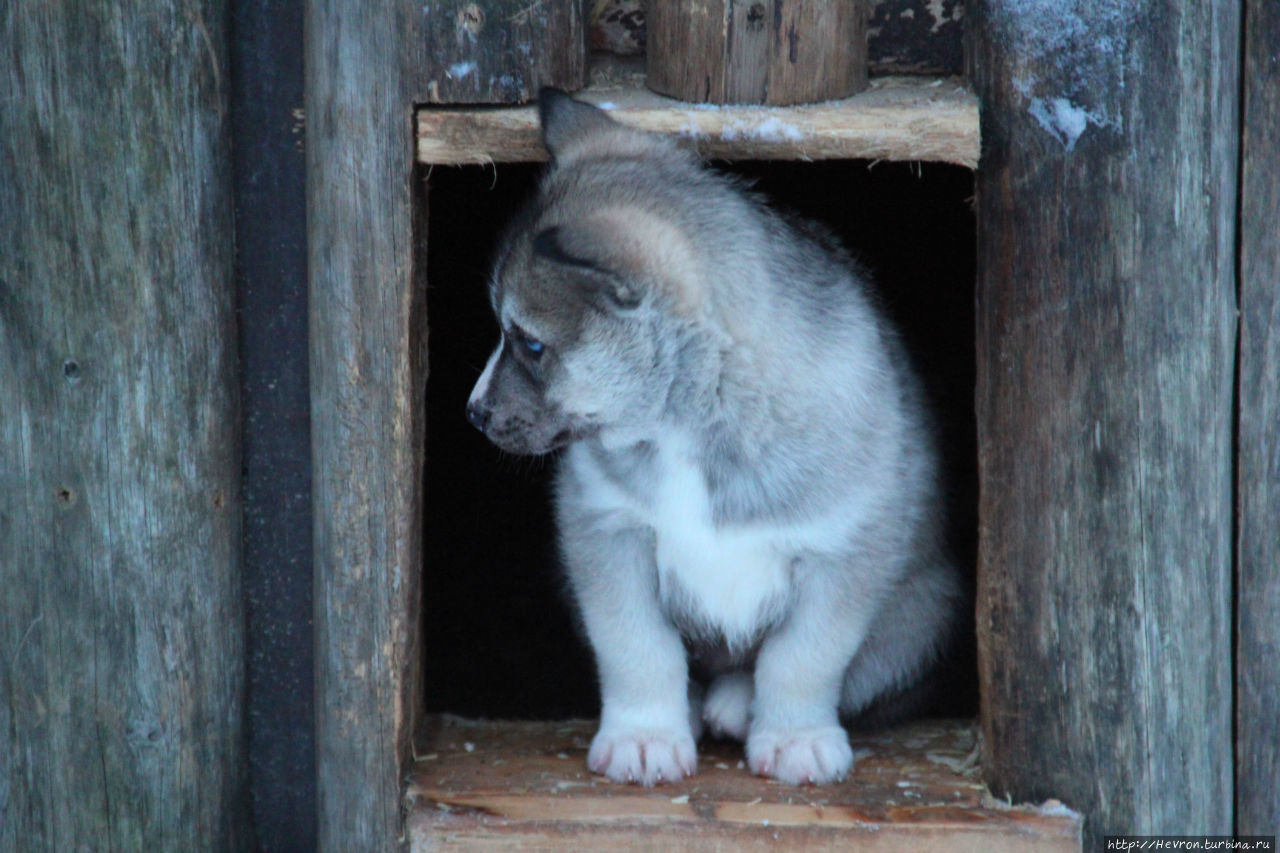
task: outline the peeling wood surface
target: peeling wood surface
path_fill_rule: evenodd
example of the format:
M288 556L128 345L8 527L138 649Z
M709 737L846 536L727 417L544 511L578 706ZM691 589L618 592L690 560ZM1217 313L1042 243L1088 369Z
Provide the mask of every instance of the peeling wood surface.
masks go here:
M872 159L947 162L975 168L979 154L978 102L960 79L895 77L874 79L869 89L849 99L796 107L708 106L672 100L648 91L634 65L618 63L596 76L591 87L580 94L581 99L606 107L617 121L642 129L682 137L704 157L728 159ZM417 113L419 163L446 165L545 160L534 107L486 108L422 108Z
M870 74L919 74L946 75L963 73L964 0L871 0L871 15L868 30Z
M1240 400L1237 475L1238 480L1237 679L1236 809L1237 831L1243 834L1272 834L1280 827L1280 636L1280 233L1275 224L1280 207L1280 186L1275 177L1276 154L1280 147L1280 5L1271 0L1247 0L1246 11L1245 69L1240 262Z
M418 31L413 41L425 47L413 67L404 70L415 74L415 99L430 103L527 103L535 97L540 87L549 85L568 90L580 89L585 78L586 32L582 0L431 0L427 2L402 4L407 21L403 25Z
M444 717L431 717L407 788L411 849L550 850L587 845L595 849L629 849L649 845L674 851L715 849L716 844L743 850L801 844L806 851L848 849L934 851L1079 851L1080 820L1061 806L1013 808L990 799L978 777L974 725L969 721L924 721L884 733L853 737L854 750L866 751L847 781L836 785L797 788L754 777L744 769L740 744L702 743L696 777L651 789L617 784L587 771L584 758L595 728L594 721L495 723Z

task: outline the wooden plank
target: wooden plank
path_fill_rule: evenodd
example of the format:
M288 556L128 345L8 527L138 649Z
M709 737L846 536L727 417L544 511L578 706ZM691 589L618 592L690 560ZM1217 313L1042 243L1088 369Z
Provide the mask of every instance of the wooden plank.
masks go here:
M0 92L0 391L0 782L0 850L233 850L249 848L242 723L244 655L240 577L239 443L234 311L231 151L227 118L226 3L109 1L62 6L25 5L0 14Z
M438 0L428 3L403 5L416 19L420 43L426 46L416 67L420 81L414 84L426 103L528 103L544 85L573 91L582 87L585 77L586 31L582 0Z
M868 90L847 100L797 107L705 107L668 99L644 89L641 75L633 65L616 64L596 78L581 98L607 108L618 121L644 130L681 136L706 157L728 159L870 159L939 161L974 167L978 162L979 144L977 99L961 82L953 79L884 78L874 81ZM538 130L535 108L503 109L419 109L417 116L419 162L426 164L465 164L546 160Z
M978 246L977 401L980 478L979 634L984 766L994 793L1028 800L1051 793L1085 814L1087 849L1100 848L1102 835L1121 833L1228 834L1232 829L1231 660L1232 397L1235 320L1234 284L1239 8L1232 0L1163 6L1158 15L1116 5L1072 6L987 0L967 6L974 86L983 104L983 160L977 175Z
M1275 220L1280 207L1280 186L1275 179L1276 152L1280 150L1280 63L1275 52L1280 40L1280 6L1266 0L1250 0L1246 3L1243 156L1241 172L1240 297L1241 305L1238 467L1237 685L1236 804L1237 831L1243 834L1272 834L1280 824L1280 670L1280 474L1280 237Z
M751 776L743 767L741 746L724 743L701 744L699 774L687 780L650 789L613 783L586 770L585 757L595 722L503 723L468 721L446 716L433 718L408 788L410 849L530 850L659 848L674 851L722 849L886 850L935 851L1079 851L1081 819L1055 802L1040 808L1013 808L991 799L978 778L976 730L969 721L924 721L881 734L854 736L853 746L864 754L845 783L813 787L794 787Z
M423 208L413 203L412 70L419 46L414 28L405 26L396 4L365 7L332 0L307 4L306 84L309 287L315 564L317 810L322 851L389 851L400 847L402 786L415 715L421 703L417 613L421 581L421 506L426 362L425 287L415 238L426 230L415 226Z
M656 91L681 100L726 104L790 105L847 98L866 87L868 70L867 35L868 3L864 0L830 3L823 0L775 0L770 4L729 0L648 0L647 85Z

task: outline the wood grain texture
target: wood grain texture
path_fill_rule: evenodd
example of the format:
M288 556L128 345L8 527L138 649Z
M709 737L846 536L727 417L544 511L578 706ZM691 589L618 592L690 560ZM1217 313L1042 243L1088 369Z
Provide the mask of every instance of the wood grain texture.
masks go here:
M307 5L306 79L309 286L315 563L317 801L322 851L390 851L400 846L402 786L415 714L421 702L417 614L421 580L421 506L426 356L425 284L418 268L415 223L411 73L417 58L412 3L362 7L335 0Z
M705 157L729 159L848 159L853 158L949 162L974 168L979 152L977 100L965 86L953 79L884 78L873 81L870 89L848 100L808 106L700 108L663 98L639 86L639 75L621 64L609 75L600 77L580 96L586 101L609 107L612 118L640 129L679 136ZM457 164L546 160L534 108L495 109L424 108L418 111L418 162L426 164Z
M1011 808L990 798L978 778L976 732L972 721L923 721L876 735L855 735L852 746L862 754L847 782L821 786L789 786L752 776L743 766L741 745L710 742L701 743L697 776L651 789L614 783L586 771L585 755L596 725L593 720L532 723L483 722L433 716L409 785L411 850L450 849L531 851L660 849L672 851L734 850L885 851L1019 853L1080 850L1080 817L1052 802L1038 808Z
M420 43L428 47L416 67L420 79L415 85L425 103L528 103L543 85L571 91L581 88L585 79L586 27L581 0L440 0L417 5L405 4L420 19L414 22L421 32Z
M1085 814L1087 850L1114 833L1229 833L1232 828L1231 659L1232 418L1239 7L1229 0L1158 7L1035 5L1033 14L1018 0L987 0L969 6L971 75L983 108L983 159L977 175L979 237L977 410L981 491L978 623L985 769L994 794L1021 800L1056 796Z
M224 3L125 2L8 5L0 15L0 92L0 466L0 850L247 850L243 732L243 656L232 214Z
M771 0L649 0L647 7L647 83L653 90L680 100L699 103L788 105L819 102L848 97L867 86L867 3L862 0Z
M1237 696L1237 831L1243 834L1273 834L1280 825L1280 655L1280 235L1276 223L1280 194L1275 168L1280 136L1280 6L1267 0L1250 0L1246 3L1243 156L1241 175L1240 294L1241 309L1238 465Z
M964 71L963 56L964 0L873 0L867 29L869 74L874 75L912 74L936 76L961 75ZM593 52L600 51L624 56L644 54L646 33L645 0L592 0L587 5L589 49Z

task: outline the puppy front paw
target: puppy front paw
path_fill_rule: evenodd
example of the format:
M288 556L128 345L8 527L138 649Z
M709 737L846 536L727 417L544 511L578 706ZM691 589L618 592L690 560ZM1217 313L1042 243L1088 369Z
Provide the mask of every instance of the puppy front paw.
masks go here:
M587 757L589 769L619 782L636 782L648 786L667 781L675 781L694 774L697 767L696 747L691 732L666 729L627 730L602 728L594 738Z
M836 725L793 729L765 729L752 732L747 740L746 751L749 769L757 775L769 776L788 784L821 784L843 780L853 766L854 754L843 727Z

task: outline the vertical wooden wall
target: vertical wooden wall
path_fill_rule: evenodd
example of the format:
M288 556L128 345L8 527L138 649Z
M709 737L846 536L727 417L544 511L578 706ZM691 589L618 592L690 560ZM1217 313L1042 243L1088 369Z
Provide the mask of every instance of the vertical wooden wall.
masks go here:
M1239 385L1238 503L1239 523L1237 603L1237 830L1243 834L1274 834L1280 826L1280 230L1276 222L1280 207L1280 183L1277 179L1277 163L1280 159L1280 7L1272 0L1247 0L1241 181L1240 288L1241 319Z
M1088 815L1088 849L1107 833L1230 833L1232 826L1231 543L1239 3L1235 0L1173 4L1065 4L983 0L969 6L971 76L982 102L984 153L977 177L979 234L977 403L981 478L979 596L980 683L988 781L996 793L1027 801L1057 796Z
M224 25L227 4L213 0L185 4L112 0L77 4L9 4L0 17L0 364L0 850L235 850L249 846L244 800L242 613L239 578L240 501L233 289L233 242Z

